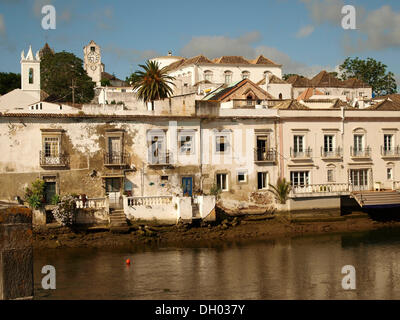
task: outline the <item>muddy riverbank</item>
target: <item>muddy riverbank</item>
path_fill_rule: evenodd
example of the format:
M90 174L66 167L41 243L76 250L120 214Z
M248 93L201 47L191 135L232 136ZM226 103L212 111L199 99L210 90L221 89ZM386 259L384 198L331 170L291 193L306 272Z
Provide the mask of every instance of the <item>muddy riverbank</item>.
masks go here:
M96 229L74 230L64 227L58 227L35 229L34 236L34 249L57 248L116 248L150 246L174 246L178 247L203 246L229 241L238 241L270 239L280 237L289 237L304 234L310 234L365 231L388 227L400 227L400 221L379 222L369 219L368 216L355 214L344 217L325 217L319 218L307 217L292 219L281 216L250 216L226 220L216 225L191 226L187 225L162 226L158 225L132 225L129 232L123 234L113 233L101 228Z

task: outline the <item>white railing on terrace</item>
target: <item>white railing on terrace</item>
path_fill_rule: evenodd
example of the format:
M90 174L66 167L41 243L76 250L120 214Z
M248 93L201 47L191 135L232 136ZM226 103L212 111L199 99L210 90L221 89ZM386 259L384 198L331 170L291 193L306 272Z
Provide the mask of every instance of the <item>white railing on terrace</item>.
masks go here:
M323 194L335 193L348 192L352 190L351 186L347 183L333 183L331 184L312 184L300 186L292 186L291 194L294 195L298 194L311 193L325 193Z
M79 208L91 208L95 209L106 208L107 206L107 198L103 197L104 198L88 198L85 200L80 199L76 200L76 207Z
M172 201L172 196L134 196L132 197L127 197L127 200L128 206L136 206L155 205L170 204Z
M392 184L392 189L395 190L400 190L400 181L393 181Z

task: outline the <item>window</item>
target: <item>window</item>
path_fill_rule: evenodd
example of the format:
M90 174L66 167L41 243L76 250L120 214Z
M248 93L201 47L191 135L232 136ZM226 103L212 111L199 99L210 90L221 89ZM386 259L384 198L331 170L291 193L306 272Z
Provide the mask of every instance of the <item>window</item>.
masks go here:
M247 182L247 171L243 170L245 171L238 171L237 174L237 179L238 183L242 183Z
M364 136L362 135L357 135L359 134L355 135L354 136L354 151L361 151L363 150L364 140Z
M391 134L385 134L384 137L384 151L392 151L393 147L393 135Z
M266 172L259 172L257 173L257 177L258 189L261 190L268 189L268 173Z
M91 52L95 52L95 47L93 46L90 47Z
M393 168L387 168L387 180L393 180Z
M242 74L242 79L249 79L250 76L250 72L248 71L243 71Z
M216 144L216 152L221 153L228 152L229 150L229 145L228 136L226 135L218 135L214 138L216 138L215 142Z
M252 106L253 104L253 97L250 95L249 94L246 98L247 104L247 106Z
M225 84L230 84L232 81L232 72L230 71L225 71L224 74Z
M279 93L279 100L282 100L283 98L282 93Z
M327 172L327 182L334 182L334 170L332 169L328 169Z
M368 188L368 169L351 169L350 172L350 178L352 186L355 190L367 190Z
M179 137L179 141L178 141L180 153L183 154L193 154L194 152L194 135L184 134L180 134Z
M330 153L332 153L334 148L334 136L332 135L324 135L324 152L325 154Z
M299 153L304 152L304 136L302 135L295 135L294 138L294 151L295 153Z
M59 156L59 138L57 137L44 137L44 156L50 158L54 158Z
M119 177L115 178L106 178L105 181L106 187L106 191L107 195L109 193L120 192L121 186L121 178L117 178Z
M359 97L363 97L363 92L359 92Z
M293 186L305 186L309 184L309 171L292 171L290 174L291 182Z
M227 191L228 189L228 175L225 173L218 173L220 174L216 174L216 183L217 187L223 191Z
M204 72L204 80L212 82L213 78L213 72L208 70Z
M34 78L34 73L33 68L29 68L29 72L28 77L29 84L33 84Z
M161 181L168 181L169 177L167 176L161 176Z

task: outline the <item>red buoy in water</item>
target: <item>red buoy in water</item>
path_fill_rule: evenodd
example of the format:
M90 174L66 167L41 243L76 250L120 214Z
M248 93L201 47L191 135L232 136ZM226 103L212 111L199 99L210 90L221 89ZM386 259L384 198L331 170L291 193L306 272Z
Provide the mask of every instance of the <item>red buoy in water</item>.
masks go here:
M127 259L126 262L127 265L130 265L130 259Z

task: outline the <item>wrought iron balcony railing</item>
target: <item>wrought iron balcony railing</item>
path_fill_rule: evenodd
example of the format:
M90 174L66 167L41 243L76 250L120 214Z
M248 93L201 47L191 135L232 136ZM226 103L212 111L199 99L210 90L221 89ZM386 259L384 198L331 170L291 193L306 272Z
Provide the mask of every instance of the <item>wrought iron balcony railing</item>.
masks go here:
M40 166L45 167L50 166L48 167L55 166L67 166L69 163L69 158L66 154L60 153L57 155L51 155L46 153L46 152L41 151L39 152Z
M127 165L128 163L128 154L125 152L113 152L109 153L104 153L104 164L107 165Z
M324 158L341 158L342 156L342 150L340 147L334 148L330 150L327 149L323 147L321 147L321 157Z
M399 146L395 147L389 149L388 147L381 146L381 155L384 157L400 157L400 148Z
M171 164L171 152L169 151L149 150L148 155L148 163L151 165L167 165Z
M255 154L254 158L256 162L275 162L276 160L276 152L274 149L260 148L255 148Z
M351 158L352 157L358 157L363 158L370 157L371 153L371 149L370 147L366 147L361 149L357 149L351 146L350 149Z
M312 150L311 148L307 148L301 151L295 150L292 147L290 150L290 154L291 158L300 159L311 159L312 157Z

